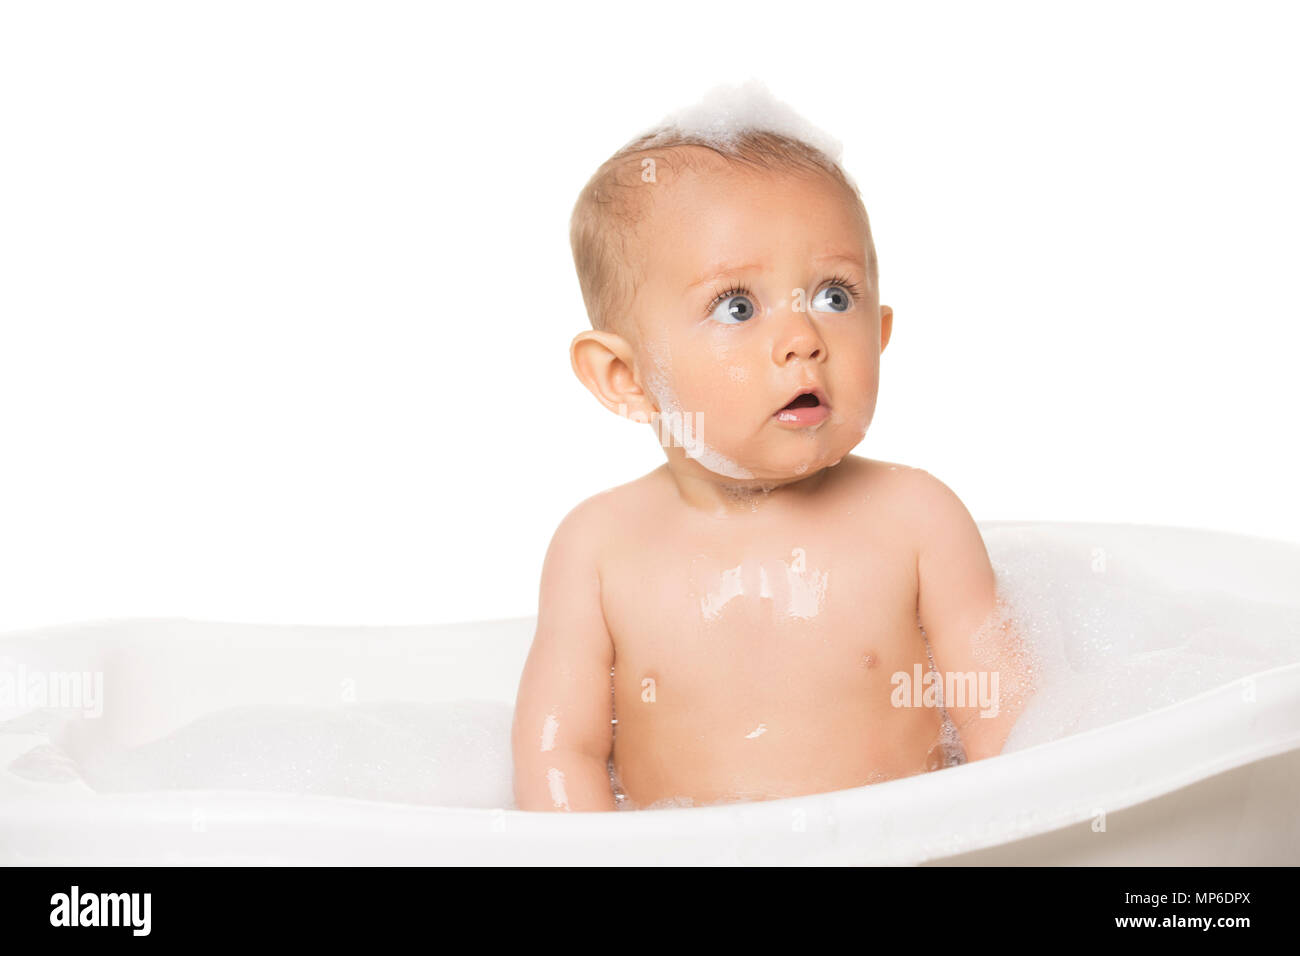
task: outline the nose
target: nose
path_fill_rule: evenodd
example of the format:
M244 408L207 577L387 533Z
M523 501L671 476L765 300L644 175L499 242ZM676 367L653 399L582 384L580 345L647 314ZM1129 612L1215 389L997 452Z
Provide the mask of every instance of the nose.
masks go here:
M825 360L827 348L815 325L804 311L785 310L773 346L773 361L781 367L797 360L821 362Z

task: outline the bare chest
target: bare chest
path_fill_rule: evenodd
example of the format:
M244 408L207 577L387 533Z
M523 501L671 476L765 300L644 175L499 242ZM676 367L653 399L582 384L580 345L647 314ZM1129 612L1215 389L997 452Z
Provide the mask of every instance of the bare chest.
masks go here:
M902 543L849 541L828 532L817 534L765 535L761 541L699 536L655 546L642 546L603 573L602 603L615 647L615 698L644 699L649 692L657 701L722 708L758 699L809 708L837 693L857 695L876 683L887 684L891 672L911 669L923 650L916 623L916 562Z

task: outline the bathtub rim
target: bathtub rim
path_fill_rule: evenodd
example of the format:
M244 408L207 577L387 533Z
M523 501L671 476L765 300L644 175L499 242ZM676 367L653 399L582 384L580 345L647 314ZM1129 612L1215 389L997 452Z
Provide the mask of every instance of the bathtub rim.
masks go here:
M554 813L502 808L439 807L323 795L250 790L154 790L110 793L46 792L21 795L0 804L0 829L69 829L68 811L77 814L74 829L101 826L116 832L151 831L172 826L188 830L197 804L214 825L255 822L263 828L286 828L321 821L350 832L393 832L413 823L423 836L438 839L465 835L467 828L486 840L496 824L525 840L534 855L563 852L579 839L596 864L609 863L630 823L636 823L633 834L642 847L666 836L699 838L724 855L730 842L745 833L756 835L786 828L797 810L822 830L850 824L847 843L881 836L881 820L895 807L906 820L925 808L953 810L951 793L967 794L969 805L982 789L986 799L1020 792L1022 783L1061 767L1068 769L1050 789L1070 793L1073 780L1092 784L1093 790L1057 803L1055 813L996 813L992 822L967 820L959 835L907 840L868 859L855 859L852 846L838 845L805 859L774 861L800 863L866 862L877 865L914 865L1049 833L1088 820L1103 799L1107 815L1152 800L1230 770L1300 748L1300 666L1299 662L1252 673L1172 704L1073 735L930 774L923 774L856 788L764 801L636 811ZM1195 746L1196 721L1183 722L1185 736L1158 751L1157 767L1122 785L1100 785L1108 743L1126 764L1141 764L1143 757L1130 730L1139 723L1177 725L1181 718L1200 714L1200 726L1213 721L1222 738L1248 743L1207 748L1196 761L1178 760ZM1240 687L1248 679L1256 681L1256 693L1273 684L1262 714L1237 707L1228 721L1220 721L1229 702L1242 703ZM1271 709L1282 731L1260 740L1250 732Z
M281 810L287 824L306 808L316 806L320 816L344 813L352 829L384 826L385 817L479 826L504 814L513 828L540 845L560 847L575 834L607 842L626 813L551 814L500 808L438 807L354 798L251 790L160 790L91 794L51 785L39 793L21 794L0 804L0 831L32 820L65 825L67 811L91 815L109 825L156 825L162 808L170 805L185 813L176 819L187 827L191 808L199 801L217 819L248 822L251 811L271 827ZM1109 768L1100 756L1109 740L1120 743L1138 722L1167 722L1181 715L1218 712L1213 697L1223 706L1246 679L1276 684L1284 693L1271 703L1275 710L1289 705L1292 716L1281 714L1274 733L1261 742L1248 712L1236 713L1235 738L1223 745L1202 747L1194 763L1171 764L1167 754L1162 772L1140 774L1136 782L1109 781L1103 789L1108 813L1142 803L1216 775L1300 747L1300 662L1249 673L1187 698L1112 723L947 770L951 783L989 783L994 769L1022 765L1010 780L1033 775L1034 764L1046 754L1050 765L1074 754L1091 757L1086 767L1102 777ZM711 838L741 816L757 830L770 828L783 812L802 807L813 818L830 806L832 818L907 803L918 787L939 775L925 774L857 788L749 803L634 811L640 842L685 828ZM293 631L330 640L382 635L401 640L418 635L453 635L470 627L496 627L512 632L535 620L535 615L432 624L310 624L162 616L102 618L0 631L0 643L93 638L96 628L141 623L163 630L174 624ZM1115 522L1002 520L978 522L979 527L1028 530L1115 531L1129 536L1144 532L1188 534L1208 543L1224 539L1276 549L1288 561L1300 556L1300 544L1286 540L1196 527ZM1072 812L1038 817L1032 826L1017 828L1014 822L985 826L985 832L961 843L912 841L911 851L873 861L915 864L1060 830L1090 817L1078 799ZM139 641L203 639L204 634L144 634ZM891 799L863 799L868 789ZM935 796L923 787L918 794L936 804ZM1184 751L1198 748L1183 738Z

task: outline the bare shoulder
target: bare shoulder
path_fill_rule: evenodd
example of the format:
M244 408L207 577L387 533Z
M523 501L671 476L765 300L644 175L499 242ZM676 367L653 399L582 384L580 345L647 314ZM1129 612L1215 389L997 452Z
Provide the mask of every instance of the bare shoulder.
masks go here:
M861 494L886 507L891 515L920 533L956 523L963 524L971 520L963 502L947 484L923 468L896 462L849 456L842 463L851 467L846 476L853 493Z
M646 490L636 482L631 482L588 497L569 510L558 524L545 554L540 577L537 632L534 639L534 653L545 657L546 648L563 648L565 654L586 655L603 661L612 648L603 610L602 578L606 569L620 558L618 549L637 539L628 533L628 516L649 511L636 505Z
M660 493L660 478L657 469L639 478L594 494L581 501L567 512L557 527L550 548L583 549L592 560L596 560L601 552L601 544L618 538L621 532L629 531L629 523L650 512L654 497Z
M922 496L940 482L924 469L898 462L874 459L853 455L844 457L839 469L842 473L842 480L856 491L893 496L913 497Z

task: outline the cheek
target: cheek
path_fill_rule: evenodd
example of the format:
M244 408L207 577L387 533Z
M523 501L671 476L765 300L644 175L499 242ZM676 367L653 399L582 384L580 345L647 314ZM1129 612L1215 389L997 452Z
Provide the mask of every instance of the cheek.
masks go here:
M706 362L688 371L678 380L682 391L680 396L683 407L700 413L708 418L711 426L724 431L732 424L749 415L754 402L753 375L747 368L739 364L723 365Z
M844 384L863 389L873 386L878 381L880 354L871 337L873 332L869 329L855 329L852 334L847 334L839 345L839 351L842 361L838 363L838 373Z
M833 397L832 423L865 433L874 414L879 383L879 352L871 346L868 329L865 334L860 330L845 337L840 344L839 361L834 363L832 386L838 401Z
M709 351L713 365L713 374L718 380L718 391L735 409L752 408L765 383L763 363L754 355L754 348L751 343L747 348L728 338L711 344Z
M878 383L879 373L879 364L864 356L852 369L851 374L854 386L862 393L864 398L868 398Z
M679 393L684 406L720 417L720 425L730 417L743 413L752 406L755 387L759 380L752 366L739 345L722 338L700 343L677 363Z

